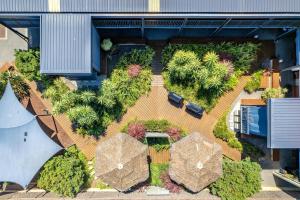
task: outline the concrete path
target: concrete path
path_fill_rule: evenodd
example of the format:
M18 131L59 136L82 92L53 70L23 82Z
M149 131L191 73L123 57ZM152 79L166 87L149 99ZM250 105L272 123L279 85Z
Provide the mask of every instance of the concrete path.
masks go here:
M143 192L137 192L126 194L110 191L94 191L82 192L78 194L76 198L72 198L75 200L79 199L81 200L85 199L102 200L159 200L169 200L173 199L184 200L195 200L193 199L202 200L221 200L218 197L211 195L207 189L197 194L191 194L184 192L179 193L181 194L173 194L166 196L148 196ZM47 193L41 190L35 190L27 192L7 193L0 193L0 199L11 199L36 200L38 199L49 200L72 199L70 198L62 198L52 193ZM255 195L248 200L295 200L300 199L300 192L293 191L289 191L283 192L285 191L263 191Z

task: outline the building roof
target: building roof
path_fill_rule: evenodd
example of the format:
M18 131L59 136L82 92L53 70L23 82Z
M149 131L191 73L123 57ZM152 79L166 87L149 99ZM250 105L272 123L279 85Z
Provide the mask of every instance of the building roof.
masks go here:
M193 133L180 140L172 145L170 152L171 156L169 172L170 178L174 181L185 186L188 189L194 192L198 192L206 187L210 184L218 179L222 174L222 151L221 146L205 138L199 133Z
M21 0L2 0L0 6L0 12L19 13L17 12L36 13L63 12L64 13L106 13L201 13L205 14L210 13L237 13L241 15L244 15L248 13L256 14L263 13L277 14L288 13L300 13L300 2L297 0L285 0L284 3L280 0L200 0L87 0Z
M300 147L300 98L282 98L278 99L270 99L268 103L268 138L267 143L269 148L288 149L292 148L293 149L299 149Z
M1 123L0 130L0 156L1 160L0 171L0 182L11 182L19 184L23 187L26 188L36 174L48 159L62 149L62 148L50 139L44 132L39 125L36 117L29 113L18 101L13 93L11 85L8 83L4 94L0 102L0 107L1 113L0 118ZM10 100L10 104L8 104L8 100ZM2 112L2 108L6 112Z
M120 191L126 191L137 184L143 182L147 180L149 176L149 168L147 158L147 146L127 134L119 133L108 139L102 143L97 147L96 156L95 170L96 176L106 183Z
M41 24L41 73L45 73L50 74L54 73L57 74L76 74L83 73L87 74L91 73L91 66L92 68L91 59L92 55L91 30L91 17L88 15L72 15L57 14L53 15L43 15L41 19L42 23Z

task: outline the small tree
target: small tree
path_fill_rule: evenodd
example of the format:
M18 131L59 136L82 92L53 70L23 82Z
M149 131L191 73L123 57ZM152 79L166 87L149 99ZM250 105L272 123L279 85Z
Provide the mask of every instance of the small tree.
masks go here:
M261 187L261 179L260 175L261 167L255 162L251 162L249 158L246 159L239 162L237 161L223 160L223 176L209 187L212 194L219 196L223 200L244 200L249 197L260 191Z
M83 154L81 153L73 146L66 151L64 155L57 156L48 161L43 168L39 178L37 182L38 187L58 194L63 196L74 197L82 188L87 181L89 177L89 173L87 167L87 162Z
M3 72L5 73L0 73L0 97L1 97L4 91L8 81L9 80L15 93L19 100L21 100L25 98L30 96L30 89L28 85L21 76L18 75L13 72Z
M23 74L25 78L31 81L34 80L41 80L40 67L40 54L39 50L35 49L30 49L28 50L15 50L15 56L16 58L15 63L18 70Z
M274 98L284 98L286 93L287 93L287 89L283 88L268 88L261 94L261 98L266 102L269 100L267 99Z
M178 83L184 85L193 85L193 84L197 78L198 74L197 73L201 68L201 63L197 56L194 52L190 51L184 51L178 50L174 55L168 64L168 69L171 80L174 83Z
M67 113L70 120L74 123L80 127L87 128L92 128L95 123L96 125L98 118L97 113L89 106L77 106L75 107L70 109Z

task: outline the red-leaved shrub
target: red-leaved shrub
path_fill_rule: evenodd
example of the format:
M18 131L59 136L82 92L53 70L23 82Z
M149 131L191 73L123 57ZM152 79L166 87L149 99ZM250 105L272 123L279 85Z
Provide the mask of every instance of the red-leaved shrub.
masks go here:
M128 75L131 77L136 77L140 74L141 70L141 66L136 64L132 64L134 65L130 65L128 68Z
M129 125L128 128L128 134L133 137L139 140L140 140L144 139L146 130L143 124L139 123L133 123Z
M172 127L167 130L167 134L171 137L172 140L177 141L180 139L181 139L180 129Z
M172 193L179 193L181 189L181 187L171 180L168 174L167 173L167 172L163 173L162 173L160 177L162 181L164 188L165 188L171 192Z

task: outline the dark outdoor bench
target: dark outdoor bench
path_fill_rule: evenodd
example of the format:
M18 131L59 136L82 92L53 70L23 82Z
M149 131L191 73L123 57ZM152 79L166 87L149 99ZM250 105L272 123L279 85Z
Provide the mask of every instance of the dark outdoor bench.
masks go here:
M191 112L193 114L198 115L196 116L201 117L203 115L204 109L201 107L193 103L191 103L189 102L186 106L187 111Z
M169 92L168 96L168 100L175 103L179 105L182 105L184 100L184 98L172 92Z

